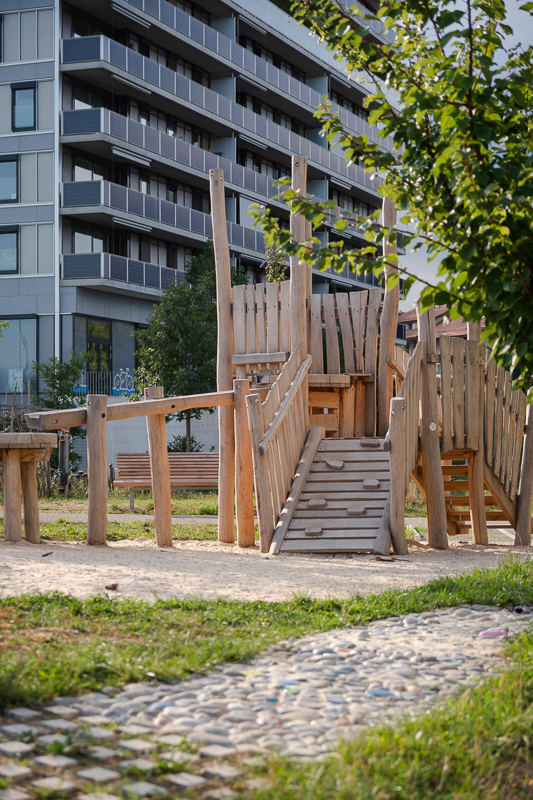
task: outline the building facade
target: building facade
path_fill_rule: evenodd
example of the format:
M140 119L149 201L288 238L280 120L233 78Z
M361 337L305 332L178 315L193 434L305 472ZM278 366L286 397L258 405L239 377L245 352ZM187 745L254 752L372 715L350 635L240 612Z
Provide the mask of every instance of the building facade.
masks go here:
M71 351L88 352L87 375L80 379L80 391L117 393L130 388L135 364L134 330L145 323L162 291L183 274L184 264L211 236L208 176L210 168L224 169L229 240L233 262L245 268L253 282L261 280L265 243L247 213L252 202L270 206L285 226L289 223L288 210L276 200L275 180L289 174L292 154L308 155L309 192L365 216L381 205L377 184L358 164L348 165L341 153L329 148L312 114L325 94L339 111L347 128L378 140L363 107L364 89L347 79L332 55L289 16L267 0L77 0L73 3L45 0L1 0L0 119L0 318L11 323L0 343L0 392L11 393L31 379L31 364L54 356L68 360ZM315 274L314 291L361 289L377 283L374 276ZM344 233L352 245L365 242L355 227ZM376 21L374 36L386 35ZM318 235L327 242L327 225Z

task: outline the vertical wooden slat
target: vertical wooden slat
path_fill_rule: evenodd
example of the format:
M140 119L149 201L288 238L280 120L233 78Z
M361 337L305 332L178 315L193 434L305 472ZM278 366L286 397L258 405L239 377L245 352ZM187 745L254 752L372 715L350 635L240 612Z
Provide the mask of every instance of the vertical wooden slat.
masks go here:
M463 340L457 337L453 337L452 342L453 393L453 413L454 445L455 449L463 449L465 445L464 406L465 379L464 372L464 353L465 345Z
M364 368L366 373L374 376L374 381L366 384L365 399L366 406L365 425L366 435L371 437L376 435L376 416L377 388L376 383L377 369L378 317L381 300L381 289L378 287L369 290L365 344Z
M233 295L233 347L234 353L239 354L250 352L247 348L246 300L246 287L244 284L233 287L232 297ZM247 365L238 365L236 368L236 374L238 378L245 378L247 371Z
M209 171L210 185L211 209L216 275L217 309L217 391L233 390L232 343L233 328L231 316L231 270L225 208L224 178L222 169ZM234 518L234 487L235 465L234 414L232 406L219 407L218 417L219 425L218 533L218 539L223 542L232 543L235 537Z
M508 444L505 467L504 478L504 488L506 493L509 494L510 488L511 467L513 455L513 449L515 445L515 438L517 424L518 404L519 396L517 391L512 392L510 415L509 421Z
M467 340L465 344L465 448L478 451L479 435L479 423L480 403L479 390L480 386L479 377L480 370L479 361L479 345L477 341L473 340Z
M87 544L106 544L107 536L107 506L108 492L107 469L106 423L108 398L104 395L87 395L87 452L89 483L88 494Z
M304 264L300 264L297 255L290 258L291 302L291 349L295 350L298 346L304 359L307 349L307 317L306 313L307 279L308 269ZM295 191L305 196L307 192L307 156L294 155L291 162L292 177L291 188ZM306 222L305 217L291 213L290 220L290 227L292 239L297 242L303 241L306 237Z
M253 461L246 403L246 399L250 390L250 381L242 379L233 381L234 397L235 431L235 491L236 509L237 543L240 547L255 547L255 542L253 487Z
M257 319L255 306L256 304L256 294L254 284L246 285L246 308L247 344L248 351L246 352L255 353L259 352L257 341Z
M494 429L494 455L492 467L493 474L498 477L500 471L502 447L503 423L503 407L505 387L505 372L502 366L498 366L497 371L496 405Z
M510 373L506 371L505 374L504 391L503 412L502 445L501 461L500 465L499 476L500 483L504 483L508 449L510 444L509 439L509 432L512 392L512 385Z
M495 415L495 395L496 373L496 360L490 357L490 352L487 348L486 355L486 377L485 400L485 460L489 467L492 467L493 461L494 429Z
M510 478L510 485L508 493L511 501L514 501L517 493L517 484L519 471L519 467L521 462L524 439L524 428L526 416L527 404L527 400L525 394L520 390L518 390L518 408L514 442L513 447L513 451L512 468Z
M442 475L438 426L436 364L427 362L427 353L436 353L435 311L433 307L424 313L420 313L420 305L417 307L421 363L420 376L420 442L424 466L428 520L428 539L430 546L442 549L448 548L447 521Z
M441 387L442 409L442 428L441 451L448 452L452 449L453 445L452 414L452 375L451 352L451 337L442 335L440 338L441 360Z
M533 406L528 404L526 414L526 431L523 449L520 474L520 486L517 504L517 522L514 546L528 546L531 542L531 535L532 519L531 514L533 495Z
M157 547L172 547L172 531L170 469L166 431L165 414L154 414L146 416L150 460L150 464L154 509L154 524ZM144 388L144 400L156 400L164 397L164 390L162 386Z
M388 418L393 391L393 373L387 360L387 355L394 356L394 351L398 321L399 301L399 280L392 288L386 288L380 322L380 334L378 404L379 428L380 436L385 436L388 425ZM384 197L382 207L383 227L396 230L396 206L388 197ZM393 260L387 263L384 270L385 282L389 276L398 275L398 268L397 261ZM385 257L392 256L396 259L397 253L396 235L392 244L384 244L383 248Z
M364 372L365 366L363 342L365 329L367 300L369 292L365 290L360 292L351 292L349 295L355 346L355 359L357 372Z
M290 330L291 326L290 321L290 281L284 281L280 286L280 351L291 352Z
M313 294L311 298L311 353L312 359L311 372L314 374L324 374L323 355L322 309L322 294Z
M335 296L331 294L323 295L324 316L326 336L326 346L327 374L340 374L340 365L337 324L335 310Z
M339 398L340 402L339 411L339 438L353 438L355 429L355 385L353 380L349 388L341 388L339 392Z
M406 400L400 397L392 399L389 426L389 433L391 441L390 460L390 528L393 547L396 553L400 555L407 554L408 550L405 533L405 463L406 441Z
M256 284L256 307L257 329L257 340L258 348L257 352L263 353L267 352L266 327L265 321L266 317L265 312L265 290L263 284Z
M264 436L263 409L262 411L259 395L251 393L246 399L251 437L254 471L254 477L261 552L268 552L274 531L274 524L271 489L267 458L259 453L259 444Z
M348 294L344 293L336 293L336 300L343 346L344 362L344 373L352 374L356 372L355 363L355 359L354 344L350 317L349 300Z
M273 353L279 351L279 285L276 283L266 283L266 290L267 324L267 352Z
M355 396L354 401L355 405L354 424L354 436L358 438L366 436L366 387L370 385L364 383L362 380L355 380ZM370 386L369 390L371 393L372 389Z

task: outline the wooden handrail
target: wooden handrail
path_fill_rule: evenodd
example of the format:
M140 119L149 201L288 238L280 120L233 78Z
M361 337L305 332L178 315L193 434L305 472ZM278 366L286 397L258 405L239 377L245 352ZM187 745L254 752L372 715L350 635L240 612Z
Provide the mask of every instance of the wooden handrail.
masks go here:
M268 426L263 439L259 444L258 448L260 455L265 455L272 443L276 434L280 427L297 392L307 375L311 365L312 357L308 355L299 368L283 399L282 399L273 419Z
M222 391L186 396L169 397L154 400L119 403L107 407L106 418L108 422L146 416L177 413L194 408L203 408L234 405L234 391ZM26 422L29 427L41 431L82 426L87 425L87 407L81 408L34 413L25 415Z
M286 362L291 354L287 351L281 351L283 352L263 353L240 353L232 356L232 364L235 365L278 363Z

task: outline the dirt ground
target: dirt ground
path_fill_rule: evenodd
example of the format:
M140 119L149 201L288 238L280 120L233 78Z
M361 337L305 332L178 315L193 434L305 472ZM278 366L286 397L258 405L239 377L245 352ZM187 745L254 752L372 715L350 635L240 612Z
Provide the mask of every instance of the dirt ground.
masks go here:
M484 547L454 541L446 552L411 546L409 555L391 560L378 560L372 555L317 555L283 554L276 556L264 556L257 549L245 550L211 541L176 541L172 549L160 549L149 539L128 540L92 548L83 543L44 543L35 546L24 541L14 544L0 541L0 596L15 596L26 593L59 591L83 598L106 591L106 585L118 583L117 591L108 591L113 596L135 597L147 600L193 597L276 601L304 593L316 597L350 596L356 593L375 593L390 587L410 588L441 576L459 574L477 567L492 567L512 553L532 558L533 548L518 549L506 544L494 544Z

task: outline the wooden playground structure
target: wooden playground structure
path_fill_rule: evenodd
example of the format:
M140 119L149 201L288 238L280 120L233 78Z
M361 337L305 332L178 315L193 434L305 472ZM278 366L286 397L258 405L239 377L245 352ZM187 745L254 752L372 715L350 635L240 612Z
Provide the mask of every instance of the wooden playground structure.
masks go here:
M411 357L395 346L400 286L381 294L381 289L326 295L312 294L311 269L291 259L290 282L232 287L222 170L211 170L210 183L217 284L218 335L217 392L185 397L164 397L162 387L146 388L144 400L107 405L106 395L88 395L86 408L26 414L27 425L42 432L86 424L89 480L87 543L104 544L107 536L107 482L106 423L146 415L157 545L172 546L170 470L164 416L191 408L219 407L219 542L231 543L236 539L241 547L255 546L254 487L261 552L340 553L344 552L407 553L404 510L409 481L414 480L427 501L429 546L446 549L449 537L471 529L474 543L488 544L487 527L513 527L516 545L530 545L533 480L533 416L522 391L513 391L511 376L492 361L475 325L468 325L468 341L442 336L440 357L436 352L434 310L418 314L419 344ZM307 158L293 156L291 188L306 194ZM291 233L296 241L306 240L311 228L303 217L291 215ZM385 198L382 216L386 227L395 227L396 208ZM436 375L440 363L440 393Z

